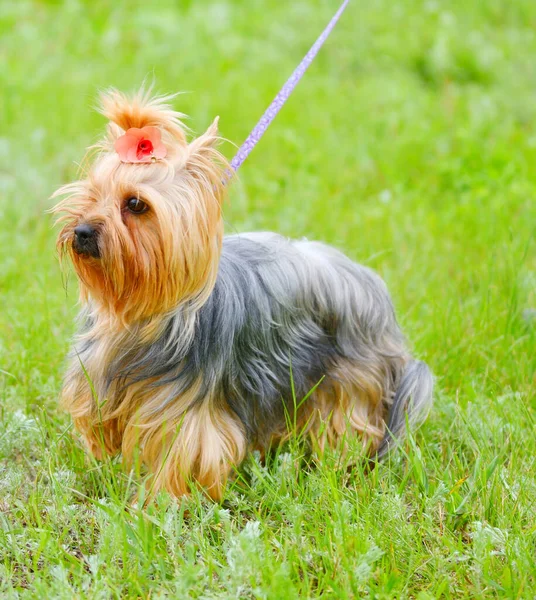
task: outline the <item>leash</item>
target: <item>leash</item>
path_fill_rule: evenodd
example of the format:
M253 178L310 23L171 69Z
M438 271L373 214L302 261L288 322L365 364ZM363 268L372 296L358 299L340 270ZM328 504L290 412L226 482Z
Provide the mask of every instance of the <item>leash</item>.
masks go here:
M286 82L280 91L266 110L248 137L241 146L231 162L231 168L235 173L245 161L253 149L260 140L303 76L309 66L335 26L348 4L350 0L344 0L342 4L329 23L300 63Z

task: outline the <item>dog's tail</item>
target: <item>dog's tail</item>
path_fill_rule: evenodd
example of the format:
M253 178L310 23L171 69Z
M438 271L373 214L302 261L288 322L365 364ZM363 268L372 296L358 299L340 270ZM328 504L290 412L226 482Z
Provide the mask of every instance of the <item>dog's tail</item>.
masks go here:
M378 448L377 458L382 458L403 438L406 428L406 414L408 424L412 430L422 423L426 418L432 405L434 378L427 364L420 361L410 360L406 365L387 417L387 427L385 435Z

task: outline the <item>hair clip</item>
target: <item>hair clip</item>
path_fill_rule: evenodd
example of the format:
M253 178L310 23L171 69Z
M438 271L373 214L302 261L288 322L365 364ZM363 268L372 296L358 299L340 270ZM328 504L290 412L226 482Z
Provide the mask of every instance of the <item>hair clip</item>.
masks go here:
M121 136L115 141L114 147L119 156L120 160L125 163L143 163L154 162L158 159L164 158L167 154L167 149L161 140L161 132L157 127L149 126L141 128L130 128Z

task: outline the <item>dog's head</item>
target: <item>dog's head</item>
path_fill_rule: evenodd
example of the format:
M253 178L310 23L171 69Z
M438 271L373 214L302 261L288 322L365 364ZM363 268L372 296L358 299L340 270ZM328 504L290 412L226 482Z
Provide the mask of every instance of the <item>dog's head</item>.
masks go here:
M59 189L54 196L66 195L53 210L61 215L58 221L64 225L58 236L59 251L70 256L79 279L83 298L91 298L100 309L108 311L126 323L165 313L182 302L201 303L210 291L216 276L222 237L221 204L225 188L223 181L226 165L215 145L218 141L216 120L202 136L188 143L180 114L170 108L165 97L152 98L143 91L131 98L113 90L102 95L102 112L109 120L106 138L93 148L95 152L84 178Z

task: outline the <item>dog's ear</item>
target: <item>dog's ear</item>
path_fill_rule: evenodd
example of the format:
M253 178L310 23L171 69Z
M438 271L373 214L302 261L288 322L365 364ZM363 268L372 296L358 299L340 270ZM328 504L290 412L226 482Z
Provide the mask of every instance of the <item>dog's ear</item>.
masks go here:
M108 129L108 135L112 142L130 128L142 128L146 126L154 126L159 128L167 142L186 146L186 133L187 129L182 122L184 115L172 109L168 102L175 96L152 96L152 88L146 89L142 87L135 95L128 96L113 88L101 93L99 110L110 122Z
M188 146L188 153L185 166L186 171L192 176L199 181L208 184L218 196L223 196L225 189L226 173L229 169L229 165L221 153L216 149L221 139L218 135L218 125L219 117L216 117L205 133L192 141Z
M195 159L196 155L208 154L209 156L214 153L214 149L219 142L218 129L219 117L216 117L205 133L195 139L189 144L188 149L189 160L191 158Z

